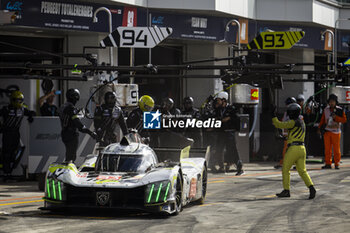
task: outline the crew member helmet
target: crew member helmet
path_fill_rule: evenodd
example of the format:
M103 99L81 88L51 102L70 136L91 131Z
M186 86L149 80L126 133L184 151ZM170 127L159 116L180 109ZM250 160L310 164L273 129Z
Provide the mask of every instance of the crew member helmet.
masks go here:
M143 95L139 100L138 104L140 109L144 112L147 111L152 111L154 107L154 103L155 105L153 98L147 95Z
M66 97L68 101L74 104L75 104L79 101L80 97L80 93L78 89L72 88L70 90L69 88L67 92L66 93Z
M285 100L285 104L288 105L294 103L296 103L297 102L295 98L293 97L289 97Z
M192 109L193 108L193 104L194 102L193 98L188 96L189 97L185 97L183 101L183 105L185 110L187 111Z
M169 111L173 108L174 104L174 102L172 98L166 97L168 98L164 98L162 101L161 106L162 109Z
M338 99L337 95L333 94L330 94L327 101L329 104L330 100L334 100L338 105Z
M303 94L299 94L296 99L298 102L305 101L305 98Z
M185 105L186 104L193 104L194 101L193 98L188 96L189 97L185 97L183 101Z
M117 101L117 98L115 93L110 91L108 92L106 92L104 96L105 104L110 107L114 107Z
M289 105L287 109L287 115L288 115L290 119L294 120L298 119L299 116L301 112L301 108L299 104L295 103L293 103Z
M219 92L216 97L217 98L228 100L228 93L224 91L220 92Z
M14 107L19 108L23 106L24 97L23 93L17 90L11 93L10 98L11 103Z

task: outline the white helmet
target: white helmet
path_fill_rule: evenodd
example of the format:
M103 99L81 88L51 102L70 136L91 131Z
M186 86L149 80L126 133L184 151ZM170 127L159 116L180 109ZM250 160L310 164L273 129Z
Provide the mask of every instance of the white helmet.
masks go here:
M299 94L296 99L298 101L304 101L305 99L305 98L303 94Z
M219 92L216 97L217 98L228 100L228 93L224 91L220 92Z

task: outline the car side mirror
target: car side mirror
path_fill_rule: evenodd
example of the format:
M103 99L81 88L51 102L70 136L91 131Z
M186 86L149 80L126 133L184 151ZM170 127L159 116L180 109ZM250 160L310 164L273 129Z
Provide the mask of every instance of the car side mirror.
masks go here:
M154 166L152 165L150 165L145 171L146 174L147 172L151 171Z

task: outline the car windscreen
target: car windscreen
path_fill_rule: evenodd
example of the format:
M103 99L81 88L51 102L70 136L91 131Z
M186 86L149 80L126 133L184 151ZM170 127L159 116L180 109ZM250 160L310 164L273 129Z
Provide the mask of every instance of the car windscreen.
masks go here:
M97 169L100 171L115 172L142 172L146 171L147 168L151 166L151 165L148 161L144 159L144 156L140 155L130 155L110 154L102 154L99 161L97 165Z

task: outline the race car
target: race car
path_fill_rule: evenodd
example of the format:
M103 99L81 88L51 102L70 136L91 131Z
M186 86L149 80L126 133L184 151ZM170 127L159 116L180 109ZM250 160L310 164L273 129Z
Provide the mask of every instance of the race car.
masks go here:
M122 142L109 145L96 155L89 155L79 169L72 163L54 163L50 165L46 175L45 195L44 199L45 205L44 209L53 209L64 207L83 207L129 209L133 209L142 210L148 212L157 212L168 215L176 215L183 209L181 208L191 202L202 204L205 199L207 187L207 166L205 158L191 158L185 156L178 162L159 162L156 153L147 145L129 138L125 137L120 141Z

